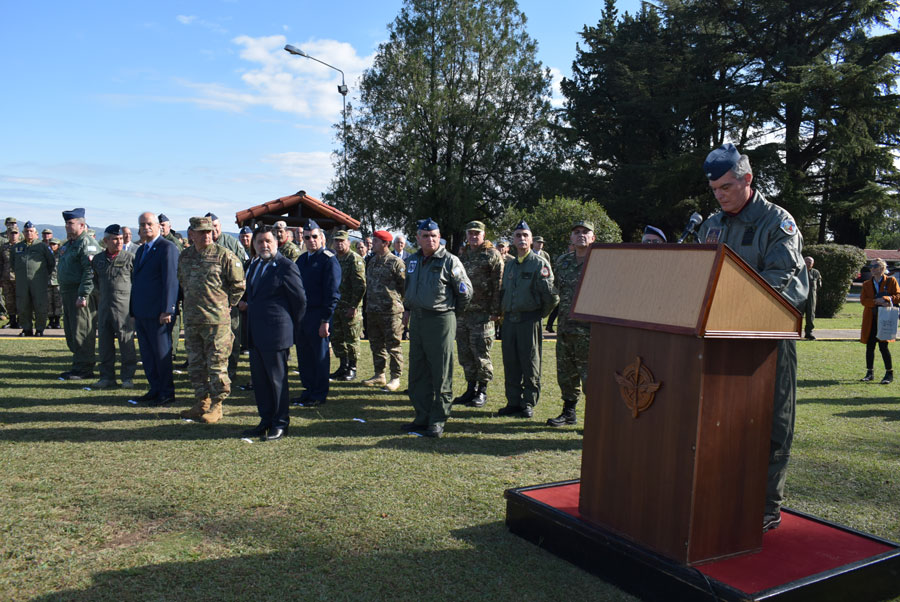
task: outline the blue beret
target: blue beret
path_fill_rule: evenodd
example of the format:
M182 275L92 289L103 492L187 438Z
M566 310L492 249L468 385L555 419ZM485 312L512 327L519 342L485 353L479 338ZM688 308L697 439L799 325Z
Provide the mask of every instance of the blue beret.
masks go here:
M239 234L251 234L253 233L252 229L248 226L245 226L240 229Z
M651 225L647 225L644 229L643 234L653 234L660 237L663 241L667 242L667 238L663 232L663 231Z
M310 218L304 228L306 230L322 229L320 227L314 219Z
M220 219L217 216L211 212L209 212L203 217L208 217L212 219L212 221L216 221Z
M417 230L430 231L439 230L438 224L429 217L424 219L417 222Z
M107 234L117 236L122 234L120 224L112 224L107 226L103 233Z
M68 211L63 211L62 215L65 221L72 219L78 218L83 219L85 216L85 208L76 208Z
M527 223L523 219L515 226L514 230L526 230L531 231L531 229Z
M34 228L34 225L30 220L25 222L24 227L25 229Z
M161 223L169 222L170 220L165 214L161 213L158 216L158 222Z
M702 169L709 180L716 180L720 178L736 166L740 158L740 153L732 143L727 143L710 152L705 161Z

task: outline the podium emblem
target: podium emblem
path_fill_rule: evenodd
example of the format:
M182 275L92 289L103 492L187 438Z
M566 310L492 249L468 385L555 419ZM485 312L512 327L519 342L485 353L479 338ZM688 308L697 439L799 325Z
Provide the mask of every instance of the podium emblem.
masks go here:
M654 377L638 355L634 362L626 367L621 374L615 372L615 378L619 386L621 396L625 404L632 412L632 416L636 419L640 413L648 409L652 404L656 393L663 383L654 382Z

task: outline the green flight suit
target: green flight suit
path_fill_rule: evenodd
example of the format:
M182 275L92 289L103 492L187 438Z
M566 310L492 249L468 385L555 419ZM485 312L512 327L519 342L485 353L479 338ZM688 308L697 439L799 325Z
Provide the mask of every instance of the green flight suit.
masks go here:
M42 332L46 328L49 303L47 292L51 274L55 266L55 258L48 246L36 239L30 243L23 240L16 244L13 256L16 280L16 302L19 324L25 330L35 330Z
M97 298L94 294L93 274L91 260L100 250L95 239L85 231L78 237L61 245L57 274L60 292L63 302L64 328L68 346L73 355L72 372L83 374L92 373L95 362L95 335ZM77 308L76 301L80 298L86 300L87 306Z
M460 260L440 246L431 256L426 258L421 250L408 258L406 265L406 282L404 307L410 314L409 396L415 410L415 424L443 426L450 412L452 398L453 344L456 331L456 312L464 309L471 299L473 292L471 283Z
M767 201L759 192L755 192L739 214L733 216L720 212L708 219L700 228L698 239L706 243L724 243L739 255L792 304L800 311L804 309L809 289L808 274L802 253L802 236L791 215L784 209ZM795 423L797 369L796 345L794 340L779 340L777 346L775 388L773 399L773 417L765 512L772 513L780 508L784 499L784 488Z
M540 395L542 352L542 319L551 312L560 300L554 285L553 273L548 261L530 250L524 258L516 258L507 262L504 268L501 305L504 317L502 343L503 360L505 375L505 389L508 407L533 407L538 403Z
M121 380L133 380L137 365L137 357L134 344L135 334L134 320L129 312L134 258L133 254L123 250L112 258L105 252L95 255L92 262L95 286L99 294L97 318L99 357L99 375L101 380L115 381L116 341L121 355Z

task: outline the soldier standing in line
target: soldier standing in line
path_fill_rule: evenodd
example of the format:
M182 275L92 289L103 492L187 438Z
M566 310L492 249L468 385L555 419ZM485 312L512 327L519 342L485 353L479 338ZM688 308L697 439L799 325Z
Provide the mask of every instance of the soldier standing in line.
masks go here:
M333 380L353 381L356 377L360 338L362 329L362 315L360 304L366 291L366 281L364 259L351 250L348 232L341 230L336 232L333 237L333 244L341 270L340 298L335 309L331 341L332 349L340 362L339 368L329 376Z
M399 389L403 366L403 358L401 342L403 330L402 318L405 287L405 263L391 252L390 247L392 236L388 231L380 230L374 232L373 243L373 252L366 269L367 288L366 312L368 316L368 337L373 359L374 375L362 383L368 387L385 386L390 392ZM387 360L390 359L390 380L386 379Z
M241 265L250 257L236 237L226 233L222 232L222 226L218 217L211 212L206 214L212 221L214 243L225 248L233 253L238 259ZM232 351L228 359L228 374L230 379L235 380L238 362L240 357L241 340L240 319L240 312L235 305L231 310L231 328L234 338Z
M277 221L274 225L276 237L279 247L278 252L295 263L302 253L300 248L291 240L291 231L287 229L287 225L285 221Z
M249 258L253 256L254 252L252 248L252 240L253 230L248 226L243 226L239 232L239 240L248 258L244 261L245 272L246 274L246 269Z
M55 266L55 258L49 248L38 240L37 230L29 220L24 226L24 239L16 244L14 256L18 318L23 329L19 336L42 336L47 323L48 303L47 292L51 274Z
M558 417L548 419L547 424L554 427L577 424L576 406L587 380L590 336L590 324L569 318L583 266L594 239L594 225L591 221L579 220L573 224L570 239L573 250L558 257L554 270L555 280L559 295L559 316L557 346L557 378L563 402L562 412Z
M117 341L121 358L121 388L132 388L137 365L137 359L134 342L135 334L134 318L129 313L134 255L124 250L124 238L119 224L112 224L105 229L103 240L106 250L94 256L92 263L94 275L94 285L99 294L97 318L99 357L99 380L91 386L95 389L108 389L116 386L115 366Z
M62 212L67 234L67 241L60 249L60 256L57 273L60 292L63 302L64 327L68 347L73 354L72 369L61 374L60 378L68 380L80 380L94 377L93 369L95 362L96 298L94 294L93 275L91 264L92 257L101 251L94 240L88 233L84 217L86 211L82 208Z
M542 236L534 236L532 243L532 250L537 254L544 259L550 264L552 265L552 261L550 256L544 249L545 242Z
M805 309L805 323L804 327L806 340L815 340L815 336L812 333L814 329L814 322L817 300L817 293L822 285L822 277L820 272L814 268L814 258L807 256L804 260L808 270L809 292Z
M7 218L7 228L5 234L8 240L0 245L0 282L5 300L5 308L10 320L6 327L16 329L20 328L17 316L18 310L16 303L16 287L14 263L15 246L19 241L19 233L14 218ZM9 219L13 219L13 224L9 223Z
M53 237L53 232L50 228L45 228L41 233L42 237L41 242L49 246L49 242Z
M58 329L62 328L60 320L62 316L62 301L59 290L57 274L59 258L60 240L53 237L49 242L48 246L53 253L56 263L50 277L48 288L48 327L54 329Z
M164 214L160 213L158 216L158 220L160 225L160 235L174 244L178 250L179 253L185 249L185 244L183 238L176 232L172 230L170 219Z
M514 234L514 243L518 252L517 258L508 262L504 270L502 305L504 316L502 345L507 405L499 410L498 414L530 418L533 414L533 407L539 402L541 375L542 340L542 319L549 314L559 301L554 285L553 273L547 261L531 250L532 236L530 226L523 220L516 227Z
M208 217L191 217L189 233L192 245L178 259L178 279L184 295L185 346L188 354L189 373L196 403L192 408L181 412L181 416L207 423L217 423L222 417L222 403L230 393L231 380L228 373L228 361L234 338L231 328L231 309L238 304L245 288L244 273L241 262L238 257L221 246L213 244L213 223Z
M493 379L493 368L490 356L494 332L494 321L499 318L503 269L503 260L489 240L485 240L485 227L481 221L471 221L466 226L467 246L460 258L473 287L472 300L458 316L456 333L457 351L467 382L466 392L453 400L453 404L465 404L475 407L483 407L486 402L487 385Z
M417 223L417 242L419 250L409 257L407 268L407 283L404 301L404 326L410 325L409 396L415 411L415 419L401 428L408 431L421 431L422 436L440 438L452 406L453 342L456 332L456 311L463 311L472 298L472 285L460 260L441 245L439 226L433 220L427 218Z

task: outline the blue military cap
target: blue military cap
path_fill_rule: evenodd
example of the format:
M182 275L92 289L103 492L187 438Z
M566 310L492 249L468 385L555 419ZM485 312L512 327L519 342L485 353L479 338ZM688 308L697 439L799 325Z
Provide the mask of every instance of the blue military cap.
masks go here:
M207 217L211 218L212 221L216 221L220 219L217 216L211 212L209 212L203 217Z
M239 234L251 234L253 233L252 229L248 226L245 226L240 229Z
M430 231L439 230L439 227L437 223L429 217L424 219L417 222L417 230Z
M644 229L643 234L653 234L659 237L664 241L667 242L667 238L663 231L651 225L647 225Z
M320 227L314 219L310 218L304 228L306 230L322 229Z
M30 220L25 222L24 227L25 229L34 228L34 225Z
M170 222L170 220L165 214L161 213L158 216L158 222L161 223Z
M726 143L708 154L703 166L703 170L706 176L710 180L717 180L723 176L737 165L741 155L734 145L730 143Z
M65 221L78 218L84 219L85 215L85 208L76 208L71 210L62 212L62 215Z
M515 226L514 230L526 230L531 231L531 229L524 219L523 219Z
M122 235L121 228L120 224L111 224L105 228L104 233L106 234L115 236Z

